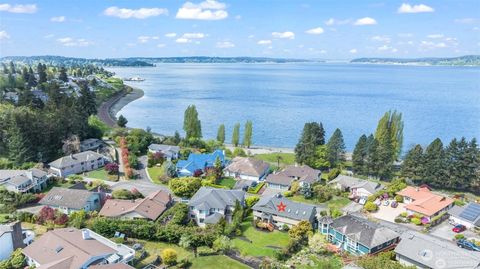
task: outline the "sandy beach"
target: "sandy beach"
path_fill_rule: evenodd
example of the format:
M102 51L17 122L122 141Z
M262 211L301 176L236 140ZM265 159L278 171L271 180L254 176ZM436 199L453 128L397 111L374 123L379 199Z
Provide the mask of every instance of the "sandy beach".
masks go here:
M253 145L249 148L242 148L250 155L262 154L279 153L294 153L294 149L292 148L287 148L277 147L265 146ZM226 144L225 147L233 152L235 148L234 146L230 144Z

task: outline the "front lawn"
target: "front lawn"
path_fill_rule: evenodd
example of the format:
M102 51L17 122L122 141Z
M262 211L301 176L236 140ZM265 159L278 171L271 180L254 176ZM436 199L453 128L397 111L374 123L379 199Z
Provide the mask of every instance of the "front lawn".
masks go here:
M151 179L154 183L159 184L163 184L159 179L160 177L164 175L164 173L165 169L163 165L161 166L155 166L148 168L147 167L147 172L148 172Z
M302 195L295 195L291 197L288 197L288 199L298 202L303 203L315 205L325 204L330 208L340 209L349 204L350 200L347 198L339 196L335 196L330 200L325 203L320 203L316 200L318 199L311 198L313 199L307 199Z
M243 264L226 256L222 255L213 255L211 256L203 256L195 258L192 257L190 260L193 264L188 268L193 269L202 269L206 268L225 269L246 269L251 268Z
M226 187L230 189L232 189L234 186L236 182L236 180L235 179L230 177L225 177L227 178L223 178L218 181L217 185L221 185Z
M285 165L293 165L295 162L295 154L293 153L270 153L266 154L260 154L254 155L255 158L268 162L276 166L278 161L278 157L280 157L280 159L279 163Z
M243 238L237 237L232 240L234 247L240 251L241 255L246 256L265 256L274 257L274 255L277 250L287 246L289 239L288 233L282 232L276 230L272 232L260 231L253 227L253 216L248 216L241 225L241 229L243 233Z

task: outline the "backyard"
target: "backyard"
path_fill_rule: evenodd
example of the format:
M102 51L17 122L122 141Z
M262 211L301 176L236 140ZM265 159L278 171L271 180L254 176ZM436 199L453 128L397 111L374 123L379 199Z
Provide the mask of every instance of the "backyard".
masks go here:
M93 170L86 173L85 174L86 177L94 179L106 180L110 180L111 175L108 175L107 171L103 168L98 168L100 169Z
M218 182L218 185L224 186L232 190L235 185L236 181L234 178L228 177L223 177L225 178L221 178Z
M159 178L164 175L165 168L163 164L162 166L155 166L147 168L148 173L152 181L157 184L163 184L160 180Z
M324 203L320 203L315 199L308 199L306 198L302 195L295 195L291 197L288 198L291 200L298 202L316 205L325 205L329 208L341 209L350 203L350 201L348 198L339 196L335 196L331 199L328 201Z
M257 159L259 159L270 163L276 166L277 166L278 162L282 165L293 165L295 162L295 154L293 153L270 153L266 154L258 154L254 156ZM278 159L280 156L280 160Z
M289 239L288 233L277 231L272 232L260 231L253 227L253 222L252 224L253 216L248 216L241 225L241 229L244 235L233 239L233 244L235 248L239 250L242 256L266 256L273 257L277 250L287 246Z

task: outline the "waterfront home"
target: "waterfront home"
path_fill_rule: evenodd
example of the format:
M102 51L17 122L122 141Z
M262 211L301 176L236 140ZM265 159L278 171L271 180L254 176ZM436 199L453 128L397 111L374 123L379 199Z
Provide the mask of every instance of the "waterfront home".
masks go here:
M90 138L88 139L82 140L80 143L80 150L81 152L86 151L94 151L105 146L105 142L103 140L95 138Z
M30 230L22 230L21 223L18 221L10 223L0 225L0 261L2 261L9 258L12 252L18 248L22 248L29 244L33 241L35 234Z
M93 265L111 264L120 263L127 263L133 260L135 256L135 251L126 245L116 243L88 229L64 228L49 231L36 240L22 251L26 258L29 265L37 268L52 269L60 268L65 269L86 269Z
M302 187L305 183L310 185L320 180L321 176L321 171L310 167L306 165L299 166L295 165L291 165L286 167L281 171L277 173L268 175L265 181L268 183L268 187L282 190L286 190L290 189L292 182L296 181L300 183L298 184Z
M429 221L433 217L437 216L448 211L454 204L454 200L446 196L433 193L428 187L417 187L407 186L406 188L396 193L403 197L403 201L406 205L405 208L408 214L419 214L426 217Z
M19 193L32 192L38 192L47 187L47 181L48 179L47 174L45 171L35 168L25 170L0 170L0 184L8 190Z
M148 148L149 152L154 153L161 153L169 161L180 158L179 157L180 148L179 146L175 146L162 144L152 144L148 146Z
M165 191L161 190L154 192L144 198L133 200L111 199L106 200L105 203L99 213L99 215L109 217L127 219L144 219L155 220L166 210L170 207L173 201L171 195Z
M89 150L82 152L62 157L50 163L49 164L52 173L56 175L61 177L65 177L72 174L76 174L91 171L102 167L106 164L108 160L104 155Z
M402 234L400 242L395 249L396 259L402 264L408 266L415 266L418 268L431 268L435 269L452 268L463 269L480 268L480 256L478 252L465 250L455 245L454 243L428 235L413 231L408 231Z
M327 240L336 246L339 250L346 251L352 254L356 255L373 254L394 248L398 241L400 235L396 232L379 224L373 222L358 216L350 215L345 215L335 219L327 216L319 219L319 229L321 233L327 235Z
M331 180L328 184L335 186L334 187L343 191L349 192L349 198L353 199L358 198L362 201L364 201L370 196L385 188L383 184L349 176L343 175L338 175L335 179Z
M464 225L468 228L472 228L475 227L480 228L480 204L474 202L470 202L465 206L462 207L454 205L448 212L450 216L450 220L455 223Z
M276 194L272 196L264 196L252 207L254 219L261 222L273 225L274 228L281 229L285 226L291 227L297 224L301 221L305 220L311 223L312 227L316 229L316 208L312 205L292 201L279 194Z
M219 189L207 187L201 187L190 200L188 203L190 218L194 220L199 227L204 227L208 224L216 224L221 218L225 218L226 222L230 222L232 217L237 200L241 206L244 206L245 192L241 190L233 190Z
M210 167L214 167L215 162L218 157L223 167L225 164L225 158L223 150L216 150L212 153L206 153L200 154L196 153L192 153L189 155L187 160L179 160L176 165L177 171L177 176L182 177L193 176L196 171L204 172L206 168Z
M42 205L51 207L57 209L66 214L81 210L92 211L99 210L101 205L101 197L100 193L96 192L92 192L87 190L75 189L71 189L56 187L54 187L38 202Z
M264 179L269 172L270 165L264 161L256 159L249 157L236 157L231 160L230 164L224 169L224 175L228 177L233 177L239 179L249 180L258 182Z

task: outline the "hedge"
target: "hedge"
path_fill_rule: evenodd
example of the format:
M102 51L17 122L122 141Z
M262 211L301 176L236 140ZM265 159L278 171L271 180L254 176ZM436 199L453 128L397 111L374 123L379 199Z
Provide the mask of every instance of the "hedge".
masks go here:
M265 182L262 182L258 184L257 185L255 188L249 187L247 192L251 194L257 194L263 186L264 186Z

